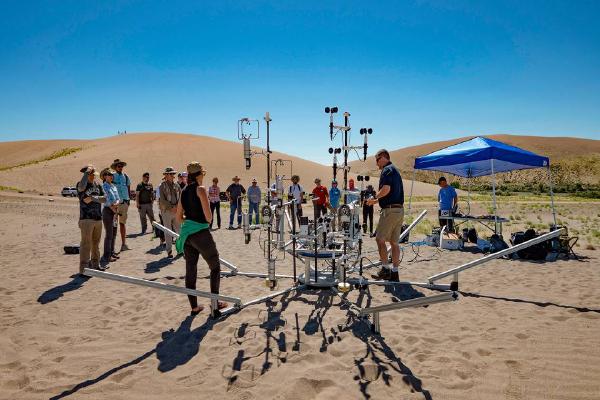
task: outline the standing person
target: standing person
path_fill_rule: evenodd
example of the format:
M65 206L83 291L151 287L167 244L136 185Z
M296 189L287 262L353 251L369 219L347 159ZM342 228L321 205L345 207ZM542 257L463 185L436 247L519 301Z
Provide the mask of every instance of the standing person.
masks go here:
M363 222L364 232L366 235L367 229L367 220L369 221L368 224L369 233L372 234L373 232L373 227L374 205L367 205L367 200L376 196L376 193L372 185L368 185L366 189L363 194Z
M110 168L116 171L116 173L113 178L113 183L117 188L121 202L118 208L118 219L122 244L120 251L128 250L130 249L126 244L126 225L128 214L128 210L130 202L130 191L131 181L127 174L123 172L123 168L127 165L127 163L116 158Z
M334 179L331 183L331 188L329 191L329 199L331 212L334 214L334 218L332 222L332 227L334 231L336 229L337 221L337 213L339 206L341 194L341 191L339 190L337 181Z
M197 271L198 261L200 254L208 265L210 270L210 292L218 295L220 283L220 262L218 250L208 227L212 221L212 218L207 190L203 185L203 179L206 172L198 162L191 162L187 167L189 182L183 191L176 212L178 223L181 223L181 234L176 243L178 253L183 251L186 263L186 275L185 280L186 288L196 289ZM202 311L204 307L198 305L196 296L188 296L192 315L196 315ZM218 310L227 307L226 303L218 301Z
M181 196L181 188L175 181L175 177L177 173L172 167L166 167L163 173L165 179L159 188L160 195L159 202L163 223L164 226L176 233L179 233L180 227L176 217L177 206ZM165 246L168 258L173 258L172 247L173 237L170 235L165 233Z
M161 225L164 225L161 212L160 209L160 183L155 190L155 196L154 196L157 202L159 207L159 211L158 213L159 217L159 221ZM160 240L160 245L163 246L165 245L165 235L163 231L155 227L154 231L155 233L155 237L158 237ZM164 175L163 177L161 183L165 181Z
M247 195L249 203L249 212L248 210L249 218L249 223L252 224L252 218L253 210L256 215L255 218L255 224L258 225L259 223L259 208L262 194L260 189L257 185L257 181L254 177L250 186L247 191Z
M106 201L102 187L95 181L95 177L99 175L95 170L94 165L88 165L79 170L84 174L77 186L80 212L79 225L81 233L79 275L83 274L85 268L100 269L100 253L99 246L102 230L102 219L101 204Z
M212 185L209 187L208 194L210 204L211 218L211 223L210 227L212 230L214 218L216 213L217 224L217 228L220 229L221 227L220 202L220 189L218 185L218 178L215 176L212 180Z
M182 172L178 173L178 183L181 189L183 190L183 189L187 184L187 179L188 175L187 172Z
M155 219L153 211L153 202L155 199L153 185L149 181L150 175L148 171L143 174L142 181L136 186L136 205L139 212L142 234L145 234L147 229L147 221L146 216L149 218L151 226Z
M402 178L398 170L390 160L389 152L384 149L380 149L375 156L376 163L381 172L379 182L379 189L374 198L367 200L367 205L371 206L378 202L381 209L379 223L377 228L376 239L382 268L378 274L372 275L376 279L384 279L394 281L399 281L398 272L400 251L399 242L403 220L404 212L404 195ZM391 270L389 266L388 255L386 243L389 243L391 247L393 265Z
M288 193L288 200L295 199L296 209L296 215L299 222L301 218L303 214L302 208L302 204L305 194L304 190L299 183L300 179L298 175L293 175L291 179L292 184L289 188Z
M113 183L113 176L117 172L109 168L105 168L101 173L101 177L103 181L102 187L104 192L106 195L106 201L104 204L102 211L102 220L105 231L103 254L100 262L105 265L109 263L118 260L114 253L114 247L117 231L117 230L114 224L117 217L117 212L120 201L117 188Z
M439 209L438 211L440 227L447 226L447 232L449 233L454 231L454 223L453 219L449 219L441 218L442 214L448 217L452 217L456 209L458 202L458 197L455 188L449 185L448 184L446 178L442 176L438 181L440 188L438 195Z
M348 191L353 192L347 194L346 200L348 204L352 203L353 201L357 201L359 200L360 192L356 190L354 179L350 178L348 182Z
M247 193L246 192L245 188L239 183L240 179L237 175L232 179L233 183L230 184L226 191L230 203L230 207L229 230L237 229L233 227L234 214L237 212L237 228L239 229L241 226L242 214L241 205L242 195Z
M321 181L320 178L316 178L314 182L316 186L315 187L312 192L314 196L313 200L314 212L314 219L317 220L321 215L325 215L327 211L327 207L329 195L326 187L321 185Z

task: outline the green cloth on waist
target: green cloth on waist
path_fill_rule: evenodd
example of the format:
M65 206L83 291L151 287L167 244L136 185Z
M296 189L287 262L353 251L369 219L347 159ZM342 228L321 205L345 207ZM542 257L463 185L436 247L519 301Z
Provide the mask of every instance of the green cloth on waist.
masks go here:
M189 236L203 230L208 229L209 225L208 223L200 223L195 221L189 220L185 220L181 226L179 236L176 241L175 246L178 254L182 253L186 241Z

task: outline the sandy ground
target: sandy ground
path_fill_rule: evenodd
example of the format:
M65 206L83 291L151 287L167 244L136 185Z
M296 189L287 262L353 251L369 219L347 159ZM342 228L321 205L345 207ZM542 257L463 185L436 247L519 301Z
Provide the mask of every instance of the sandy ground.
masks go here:
M53 398L104 399L214 398L241 399L387 398L402 399L599 399L600 386L600 274L597 251L577 249L583 259L543 263L497 260L461 274L460 301L415 309L400 310L382 314L382 335L374 335L338 298L325 291L311 291L279 297L270 302L252 306L219 322L208 319L206 311L191 319L185 296L95 278L84 279L74 276L79 256L63 255L62 246L79 242L77 202L71 199L1 194L0 199L0 245L4 275L0 283L0 399L42 399ZM109 271L183 286L184 259L169 262L150 235L138 236L139 222L133 210L129 225L131 251L125 251ZM481 256L475 253L421 248L416 261L410 248L405 248L401 278L421 281L431 275ZM246 271L266 270L256 234L249 245L244 245L241 231L218 230L214 235L222 256ZM387 290L376 287L367 292L351 291L347 298L360 305L377 305L434 293L421 289ZM222 293L248 300L269 293L260 279L236 277L222 279ZM208 290L207 267L200 263L199 289ZM291 273L290 257L278 263L279 272ZM367 240L368 255L374 257L372 240ZM290 286L290 280L280 280L280 287Z

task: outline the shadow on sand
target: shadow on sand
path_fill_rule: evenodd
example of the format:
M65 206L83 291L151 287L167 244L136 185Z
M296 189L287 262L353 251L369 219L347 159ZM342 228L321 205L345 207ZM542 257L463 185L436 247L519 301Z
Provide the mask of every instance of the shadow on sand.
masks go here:
M68 283L57 286L46 291L38 297L37 301L42 304L46 304L57 300L61 297L67 292L76 290L80 288L86 282L91 278L89 277L77 274L71 276L72 280Z

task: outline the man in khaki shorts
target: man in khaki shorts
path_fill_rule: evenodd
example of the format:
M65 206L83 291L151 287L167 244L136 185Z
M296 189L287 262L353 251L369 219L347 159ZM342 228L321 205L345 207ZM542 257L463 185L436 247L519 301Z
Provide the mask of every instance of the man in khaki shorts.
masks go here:
M377 166L381 171L379 182L379 189L374 198L368 199L366 204L371 205L378 203L381 209L379 223L377 227L376 240L380 257L382 264L382 268L378 274L373 275L373 278L381 280L399 281L398 271L400 254L399 241L403 222L404 212L404 196L402 179L398 169L391 163L389 152L384 149L377 151L375 158ZM392 259L392 266L390 269L388 258L387 243L391 245Z

